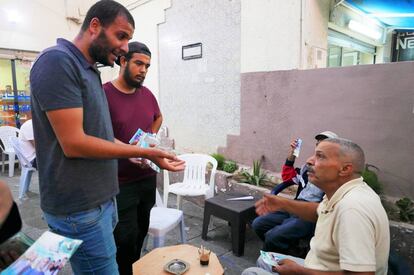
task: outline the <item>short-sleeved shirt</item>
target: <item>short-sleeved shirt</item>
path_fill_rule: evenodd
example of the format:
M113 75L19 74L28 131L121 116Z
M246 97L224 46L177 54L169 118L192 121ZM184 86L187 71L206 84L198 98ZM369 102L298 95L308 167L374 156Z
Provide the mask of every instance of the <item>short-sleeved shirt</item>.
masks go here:
M348 182L339 188L329 200L325 196L318 208L318 218L314 236L311 241L311 248L305 260L305 267L312 269L324 271L337 271L344 270L356 272L374 272L378 275L386 275L388 266L388 258L390 246L390 241L389 222L385 211L377 194L365 183L364 184L362 177Z
M103 85L107 97L115 138L127 144L131 138L139 128L146 132L152 132L152 124L161 114L157 100L149 89L143 86L135 90L135 93L127 94L120 91L110 82L108 82ZM120 184L130 183L155 175L156 173L152 168L145 168L143 169L132 163L127 159L118 159L118 178Z
M22 124L22 125L19 132L19 144L21 151L23 155L29 162L33 161L36 157L35 147L34 147L32 143L34 140L34 135L33 131L32 120L30 119Z
M113 132L106 98L103 90L99 72L94 65L90 64L75 45L65 39L58 39L56 46L44 50L35 61L30 74L31 92L32 116L38 163L41 207L45 212L56 215L74 213L94 208L114 197L119 191L117 179L117 167L116 160L73 158L66 157L47 117L46 113L54 110L70 108L83 108L83 127L85 134L110 141L114 140Z

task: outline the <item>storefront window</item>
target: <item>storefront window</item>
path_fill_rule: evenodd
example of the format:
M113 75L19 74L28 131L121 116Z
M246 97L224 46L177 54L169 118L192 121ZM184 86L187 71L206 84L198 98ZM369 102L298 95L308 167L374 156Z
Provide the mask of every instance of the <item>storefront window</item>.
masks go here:
M368 44L343 34L329 29L328 36L328 67L337 67L357 65L364 64L374 64L375 60L375 56L376 50L375 46Z
M10 125L11 126L18 127L25 121L31 118L30 103L30 89L29 74L32 63L31 61L11 59L0 59L0 126Z
M19 111L19 116L21 125L25 121L31 118L30 103L30 81L29 76L30 70L32 63L31 61L19 60L15 60L16 72L16 78L18 95L17 95Z
M341 47L331 46L328 50L328 67L340 67L342 63L342 49Z
M8 125L12 126L16 126L16 120L14 101L13 84L12 69L12 65L11 60L4 59L0 59L0 126Z

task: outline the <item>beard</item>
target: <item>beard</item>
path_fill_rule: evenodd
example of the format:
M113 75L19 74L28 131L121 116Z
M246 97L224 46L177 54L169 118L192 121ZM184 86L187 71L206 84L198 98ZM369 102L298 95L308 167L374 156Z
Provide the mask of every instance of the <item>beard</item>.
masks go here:
M109 59L109 55L115 50L110 47L108 39L104 31L102 29L101 31L97 38L93 41L88 49L88 51L90 55L95 62L98 62L106 66L113 66L113 61L112 63Z
M142 87L143 82L144 82L145 77L143 77L144 79L142 80L137 80L133 77L129 68L129 63L127 63L123 76L124 81L126 82L128 86L136 88L138 88Z

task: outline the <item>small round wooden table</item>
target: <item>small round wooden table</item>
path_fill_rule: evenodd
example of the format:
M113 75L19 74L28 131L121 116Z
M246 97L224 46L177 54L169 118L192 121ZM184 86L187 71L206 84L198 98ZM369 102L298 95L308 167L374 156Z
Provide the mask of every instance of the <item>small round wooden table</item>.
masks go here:
M156 248L144 256L133 264L133 275L160 275L158 274L166 275L171 274L164 270L164 265L174 259L179 259L189 263L189 269L183 275L203 275L208 274L213 275L220 274L224 274L224 271L215 253L211 252L208 266L202 266L199 259L198 248L187 244L180 245Z

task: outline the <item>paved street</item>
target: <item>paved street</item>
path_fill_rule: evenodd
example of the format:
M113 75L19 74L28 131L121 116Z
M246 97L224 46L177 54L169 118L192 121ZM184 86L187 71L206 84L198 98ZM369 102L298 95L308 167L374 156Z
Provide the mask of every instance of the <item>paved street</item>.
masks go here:
M197 246L203 245L216 253L225 270L225 274L232 275L240 274L243 269L254 265L261 246L261 242L250 228L247 228L246 233L245 255L241 257L234 256L231 251L231 241L230 228L227 222L218 218L212 217L209 228L208 237L208 242L201 239L203 212L203 208L191 202L184 199L183 204L183 208L187 233L187 243ZM18 202L19 208L24 224L22 231L35 240L48 228L42 217L42 212L40 209L40 200L38 188L38 174L34 173L29 191L26 198L20 201L17 200L18 194L20 174L20 170L16 168L14 177L10 178L4 175L0 175L0 179L8 183L13 193L14 197ZM180 239L178 230L169 233L166 239L166 245L174 245L178 243ZM60 274L71 274L70 264L67 264L64 270ZM174 195L170 195L169 202L170 206L175 206L175 199ZM152 240L150 239L148 243L148 249L152 249Z

